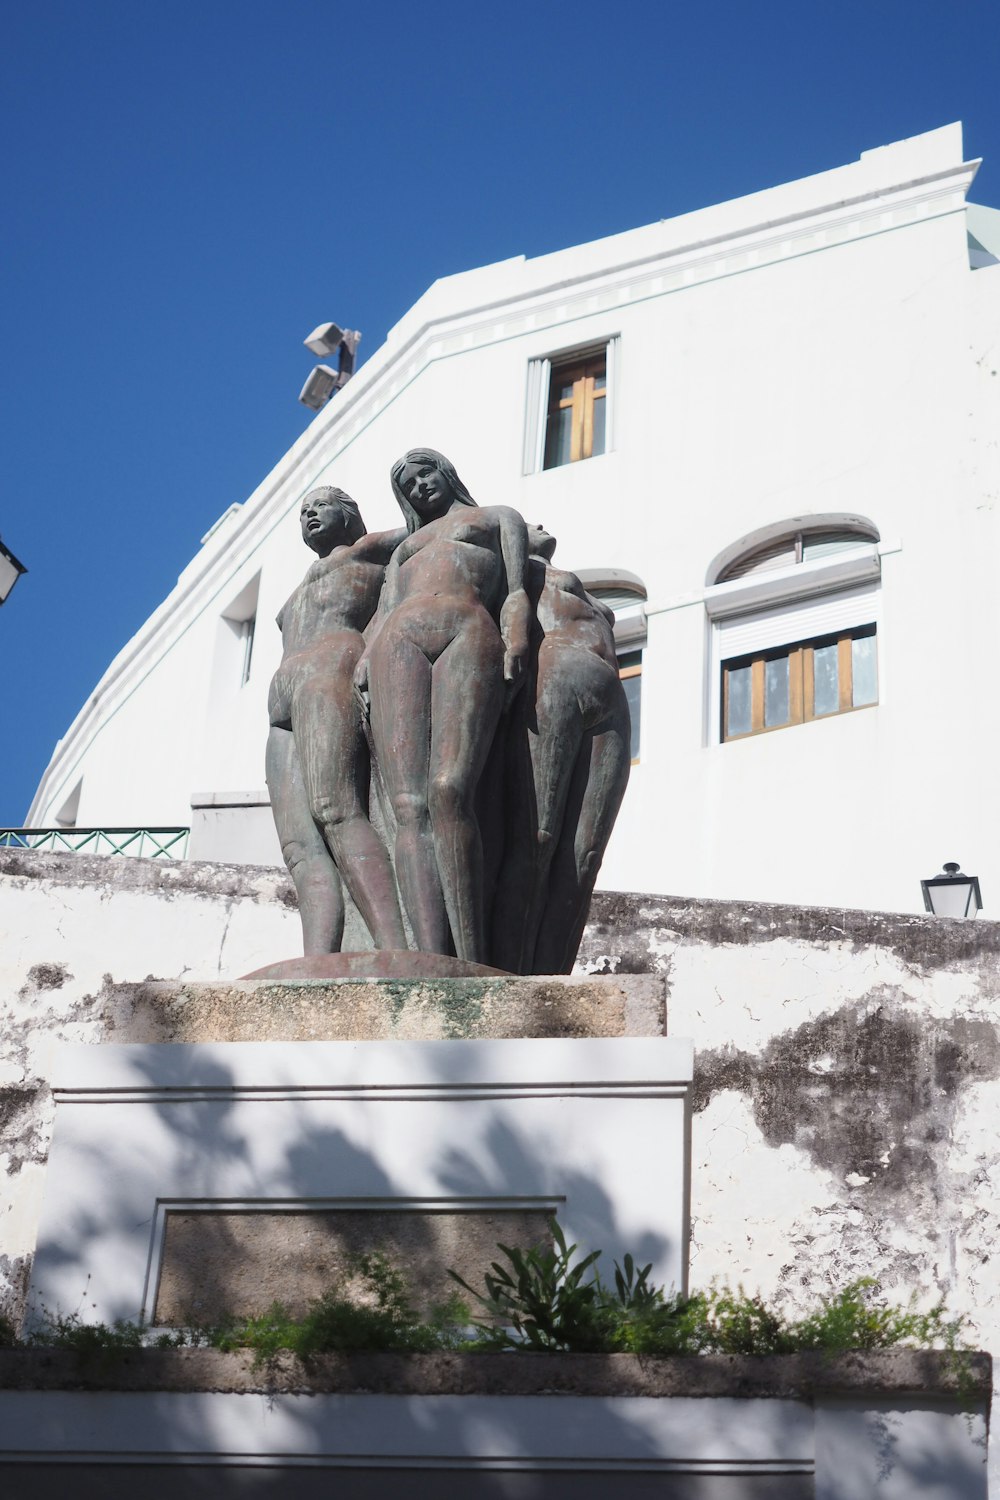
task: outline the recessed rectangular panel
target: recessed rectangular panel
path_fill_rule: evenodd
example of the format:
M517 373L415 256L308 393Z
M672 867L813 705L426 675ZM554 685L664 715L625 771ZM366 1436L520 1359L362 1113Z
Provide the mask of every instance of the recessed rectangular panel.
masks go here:
M435 1211L379 1207L370 1209L274 1210L175 1210L166 1212L160 1275L152 1321L160 1325L210 1324L232 1317L256 1315L279 1301L295 1316L333 1287L362 1298L365 1290L357 1266L358 1256L381 1251L406 1280L416 1310L424 1316L458 1289L447 1273L452 1268L479 1291L491 1262L499 1258L498 1242L523 1248L551 1242L547 1213L541 1209Z

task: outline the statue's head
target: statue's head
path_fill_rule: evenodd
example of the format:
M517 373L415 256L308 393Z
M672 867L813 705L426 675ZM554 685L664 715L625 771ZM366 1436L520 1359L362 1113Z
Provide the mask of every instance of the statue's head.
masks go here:
M428 522L446 514L454 503L475 507L476 503L460 479L453 465L445 456L432 448L416 448L409 451L391 467L391 480L394 493L406 522L408 532L412 533Z
M303 498L300 510L300 521L303 539L310 548L324 556L339 545L349 545L367 533L356 502L341 489L329 486L322 486L313 490Z
M543 558L548 563L551 559L557 546L556 538L546 531L544 527L536 524L527 526L528 547L530 555Z

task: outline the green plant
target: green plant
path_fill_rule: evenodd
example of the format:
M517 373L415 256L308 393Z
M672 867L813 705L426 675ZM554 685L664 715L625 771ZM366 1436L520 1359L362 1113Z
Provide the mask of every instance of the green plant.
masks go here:
M837 1353L849 1350L872 1350L895 1346L958 1349L964 1321L961 1317L948 1320L943 1301L924 1314L915 1310L915 1293L905 1308L890 1306L881 1295L878 1283L872 1278L865 1277L824 1298L815 1312L793 1325L796 1349Z
M657 1356L710 1354L755 1355L818 1351L828 1354L902 1346L949 1351L960 1376L969 1369L961 1318L948 1318L942 1303L925 1312L889 1305L874 1280L863 1277L828 1295L804 1319L788 1320L757 1296L716 1286L684 1298L650 1285L651 1263L639 1269L631 1254L615 1265L610 1287L599 1279L597 1250L575 1262L576 1251L554 1219L550 1221L551 1244L521 1248L498 1245L505 1263L493 1262L479 1293L453 1270L448 1275L475 1299L485 1316L475 1319L456 1291L425 1320L415 1313L404 1276L381 1252L363 1255L351 1262L353 1285L329 1290L298 1317L276 1302L265 1312L217 1327L154 1332L140 1322L84 1323L78 1314L44 1314L40 1324L19 1342L9 1320L0 1318L0 1345L67 1348L101 1364L141 1348L174 1348L192 1345L251 1350L259 1367L287 1351L305 1360L325 1352L528 1349L537 1351L620 1352Z
M573 1265L577 1245L568 1246L556 1219L548 1221L554 1246L533 1246L526 1250L497 1244L509 1263L509 1268L494 1261L485 1276L485 1294L477 1292L453 1269L448 1274L481 1305L488 1317L474 1321L483 1348L529 1348L541 1350L595 1350L607 1346L607 1318L599 1280L583 1281L584 1274L600 1258L597 1250Z
M454 1271L449 1273L483 1308L487 1316L475 1321L480 1347L575 1351L625 1352L658 1356L718 1353L737 1355L778 1354L820 1350L830 1354L895 1346L959 1350L963 1319L947 1320L943 1303L926 1313L890 1306L873 1280L864 1277L823 1299L816 1310L798 1321L788 1321L756 1295L717 1287L682 1298L650 1285L651 1263L639 1270L630 1254L614 1266L613 1287L603 1285L596 1266L601 1252L592 1252L574 1265L575 1245L568 1246L557 1220L551 1219L552 1247L536 1246L526 1250L498 1245L508 1265L494 1263L484 1279L485 1293L477 1292Z
M468 1311L456 1295L432 1311L429 1321L420 1320L412 1307L405 1279L380 1251L355 1258L350 1267L360 1282L362 1301L332 1289L311 1303L305 1314L296 1319L278 1302L260 1316L237 1320L211 1333L209 1341L222 1350L244 1348L254 1351L257 1363L265 1363L286 1350L304 1359L321 1353L369 1350L423 1352L459 1347L463 1341L462 1326L468 1323Z

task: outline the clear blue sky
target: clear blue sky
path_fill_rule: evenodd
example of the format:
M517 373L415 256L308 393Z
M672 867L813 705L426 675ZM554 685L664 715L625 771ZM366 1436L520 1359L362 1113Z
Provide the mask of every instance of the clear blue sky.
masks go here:
M19 825L53 747L116 652L169 591L207 528L232 501L243 501L308 422L295 396L312 363L300 340L318 322L333 318L363 330L363 357L436 277L519 253L537 255L836 166L869 148L963 119L967 157L985 157L972 197L1000 205L1000 9L994 0L758 0L757 5L666 0L474 3L310 0L85 0L12 1L5 7L0 65L2 168L0 536L30 569L0 613L0 825Z

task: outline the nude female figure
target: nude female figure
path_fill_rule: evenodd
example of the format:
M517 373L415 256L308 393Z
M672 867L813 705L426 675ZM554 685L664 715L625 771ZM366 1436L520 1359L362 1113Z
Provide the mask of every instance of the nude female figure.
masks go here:
M362 700L370 693L370 725L376 758L396 822L395 865L401 893L419 950L446 953L451 939L458 958L488 963L483 902L483 854L474 800L503 706L521 684L529 644L530 606L525 587L527 540L523 519L507 506L478 507L448 460L432 449L415 449L392 467L392 485L410 533L391 558L377 617L355 679Z
M360 709L353 692L353 673L366 645L362 634L376 608L387 562L406 531L367 534L356 503L340 489L322 487L304 497L300 517L303 539L319 556L278 615L285 653L269 692L270 729L266 756L267 780L283 854L298 893L305 955L339 952L344 929L343 879L379 950L407 948L389 855L368 819L369 760Z
M535 606L537 652L525 690L513 710L508 731L507 774L508 840L493 911L493 962L513 972L564 973L572 969L603 855L624 794L630 770L630 716L614 650L612 611L588 594L574 574L549 566L556 542L542 527L528 527L530 554L527 588Z

